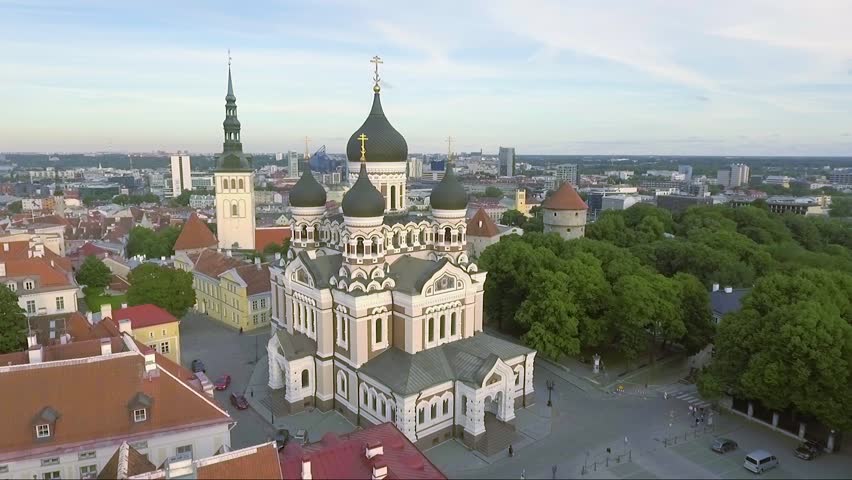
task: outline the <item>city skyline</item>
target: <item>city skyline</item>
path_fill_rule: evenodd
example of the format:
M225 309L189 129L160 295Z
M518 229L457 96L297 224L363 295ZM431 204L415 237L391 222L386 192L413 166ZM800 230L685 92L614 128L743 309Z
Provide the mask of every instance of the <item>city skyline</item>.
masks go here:
M519 154L799 155L849 156L852 148L852 35L842 22L852 15L852 5L839 2L731 2L688 6L661 1L625 2L606 12L590 2L483 3L408 5L402 9L392 3L374 2L365 7L330 1L315 5L264 2L236 7L223 2L129 5L92 1L69 7L53 1L0 1L0 35L8 51L0 86L7 92L6 113L0 121L0 148L6 151L219 151L227 73L227 49L232 49L234 83L247 152L302 151L304 135L311 138L312 151L325 143L330 152L341 152L369 106L373 55L382 55L383 104L390 121L407 138L411 152L444 152L448 133L457 139L455 150L497 152L499 146L515 147Z

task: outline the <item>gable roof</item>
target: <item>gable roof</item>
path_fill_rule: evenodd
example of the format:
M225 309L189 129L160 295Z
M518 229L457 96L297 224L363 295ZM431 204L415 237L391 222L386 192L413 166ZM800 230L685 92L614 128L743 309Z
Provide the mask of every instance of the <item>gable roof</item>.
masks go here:
M558 190L552 195L544 200L541 208L553 210L586 210L589 208L570 183L567 182L562 184Z
M278 450L273 441L262 444L219 454L209 457L193 460L191 464L193 473L186 476L169 477L165 468L138 474L129 478L136 479L194 478L199 480L254 479L282 479L281 465Z
M481 206L474 216L468 221L467 225L466 234L469 238L471 236L486 237L493 237L499 235L499 230L496 224Z
M114 324L118 325L121 320L127 319L131 320L131 326L133 329L142 328L169 323L178 322L178 319L167 311L160 307L152 304L144 304L120 309L113 312L112 319Z
M342 264L343 257L342 254L326 255L320 255L315 258L310 258L307 252L303 250L297 257L302 263L313 279L316 288L321 289L329 287L329 281L332 277L337 275Z
M126 442L122 443L98 475L97 479L126 479L132 476L156 470L156 466L148 460L147 456L140 453Z
M282 245L285 241L290 239L291 235L291 228L288 226L280 226L276 227L270 227L256 228L255 233L255 250L262 253L266 247L272 244L278 245Z
M404 255L398 259L390 266L389 277L393 278L396 285L393 291L397 291L409 294L420 294L426 282L434 276L449 260L445 257L437 261L421 259L408 255Z
M233 269L246 284L247 295L249 296L271 291L270 273L268 264L246 264Z
M218 241L213 233L207 225L193 212L183 227L175 243L174 250L188 250L215 247L218 245Z
M38 277L39 281L39 288L48 287L69 286L73 286L74 284L66 273L61 270L56 264L52 265L49 260L42 258L30 258L32 259L15 260L5 261L6 277L17 277L21 278L30 277Z
M213 278L217 278L223 273L231 269L246 265L246 263L240 260L214 250L207 249L202 250L195 261L195 270L203 274Z

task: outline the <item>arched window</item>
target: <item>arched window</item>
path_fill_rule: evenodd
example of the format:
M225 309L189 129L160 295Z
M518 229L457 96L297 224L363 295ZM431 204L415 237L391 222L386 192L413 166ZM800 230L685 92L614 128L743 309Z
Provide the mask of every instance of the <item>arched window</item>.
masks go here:
M236 180L232 178L230 181L230 183L231 189L235 190L236 188Z
M442 415L446 416L447 415L449 414L449 399L445 399L443 400L442 411Z
M364 255L364 242L363 238L358 238L357 240L356 249L356 253L359 257Z
M455 337L457 328L456 321L456 314L454 311L451 315L450 330L450 335Z
M432 404L430 408L430 417L433 421L436 417L437 419L437 404Z
M451 235L452 231L450 227L446 227L444 230L444 239L445 243L450 243L451 241Z
M306 241L307 239L307 227L306 225L302 225L301 230L301 238L299 238L303 241Z
M434 318L429 318L428 325L428 341L430 342L434 341Z
M419 232L418 238L420 246L421 245L425 245L426 242L424 230L421 229Z
M228 188L228 180L223 178L222 185L223 190L227 190Z
M363 403L366 407L368 405L369 401L369 394L367 390L365 388L363 391Z
M347 378L346 374L341 371L339 375L338 376L338 390L341 395L345 397L347 392Z
M382 318L380 317L375 320L375 342L377 343L381 343L382 341L382 335L383 331L382 326Z
M239 216L238 209L238 205L235 203L231 205L231 215L232 217L236 217Z
M315 242L319 242L320 238L319 233L319 227L318 225L314 225L313 230L313 241Z
M397 186L393 185L390 188L390 209L395 211L396 207L396 187Z
M310 384L309 377L309 371L306 369L302 371L301 376L301 384L302 388L310 387L309 386L309 382Z
M400 246L400 235L397 231L392 237L392 243L394 248L399 248Z
M241 191L244 190L245 186L244 181L243 179L239 179L238 182L239 188Z
M439 338L443 339L446 335L446 319L445 315L441 315L440 318L439 328L440 330L439 334Z
M387 416L386 408L386 404L384 398L380 398L379 401L379 406L378 413L383 416Z
M377 236L373 238L373 244L375 247L375 253L380 254L382 253L384 246L382 241L380 237Z

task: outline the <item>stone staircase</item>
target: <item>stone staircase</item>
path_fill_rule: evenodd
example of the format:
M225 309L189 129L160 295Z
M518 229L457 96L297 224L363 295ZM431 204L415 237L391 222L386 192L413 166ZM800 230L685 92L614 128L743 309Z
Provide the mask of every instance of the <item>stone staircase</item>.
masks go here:
M514 442L517 435L514 425L499 421L493 413L485 413L485 426L486 430L485 437L478 445L477 450L486 456L491 456L503 451L507 451L509 445Z

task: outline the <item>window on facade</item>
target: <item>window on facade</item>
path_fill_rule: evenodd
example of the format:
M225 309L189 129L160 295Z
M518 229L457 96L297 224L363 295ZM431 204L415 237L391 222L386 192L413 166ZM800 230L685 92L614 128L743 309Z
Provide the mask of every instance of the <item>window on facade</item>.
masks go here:
M17 291L17 284L14 282L9 282L7 285L8 289L14 292Z
M95 478L98 472L96 463L92 465L80 466L80 478Z
M186 445L184 446L180 446L176 448L176 455L179 456L185 455L191 457L193 454L193 450L192 445Z
M231 189L236 189L236 181L235 179L231 179L230 182Z
M307 369L302 371L301 376L301 384L302 388L305 388L309 386L309 373Z
M147 413L146 409L142 408L144 409L135 409L133 412L134 422L138 423L141 422L145 421L147 418Z
M43 473L43 479L47 480L60 479L61 477L61 472L59 471L53 471L51 472L47 472Z
M242 190L245 188L244 181L243 179L239 179L238 183L239 185L239 189Z
M382 318L377 318L375 321L375 339L376 343L381 343L382 341Z
M356 248L356 254L359 256L363 256L365 251L364 248L364 242L363 238L359 238L357 239Z
M444 230L444 239L445 243L450 243L451 241L451 237L452 231L450 227L446 227Z
M267 306L267 299L263 298L261 299L260 300L260 307L261 309L265 309Z
M36 434L37 438L46 438L50 436L50 425L48 424L40 424L36 426Z
M516 371L515 374L515 379L514 383L516 386L520 384L521 374L520 376L520 371Z
M371 402L371 407L373 411L375 411L377 410L376 406L377 407L376 403L377 401L377 397L375 393L372 395Z
M227 179L223 179L222 184L222 186L223 190L229 189L228 188L228 183Z
M253 300L251 304L252 311L253 310L258 310L259 308L259 303L257 300Z
M430 408L430 418L434 420L436 417L437 419L437 404L433 404Z
M58 457L53 457L51 458L42 459L41 462L41 466L47 466L56 465L60 463L60 458Z
M442 410L442 414L444 415L448 415L449 411L449 399L444 399L446 400L443 400Z
M363 396L363 402L364 406L367 406L369 402L369 395L367 391L365 390L364 389Z
M462 396L461 399L462 405L461 403L462 415L466 415L467 413L467 400L466 396Z
M425 420L425 412L423 408L421 408L418 412L418 422L419 424L423 424Z
M31 314L36 312L36 308L35 301L33 300L28 300L26 303L26 307L27 313L31 313Z
M65 308L65 304L64 297L56 297L55 301L57 310L64 310Z
M378 411L381 415L386 416L386 405L384 399L380 399L379 402L379 409Z
M434 318L429 318L428 323L428 341L433 343L434 339Z
M238 205L236 204L232 204L231 207L231 216L234 217L238 216Z
M347 378L345 372L344 374L339 376L338 379L339 377L338 387L339 393L345 397L346 396L347 386Z
M24 289L27 290L33 290L34 288L34 282L32 281L26 281L24 284Z
M160 343L160 351L161 353L166 354L170 353L170 342L166 341Z
M89 459L96 458L96 451L89 451L85 452L82 452L78 454L78 460L85 460Z
M446 335L446 319L445 315L441 315L439 325L439 338L443 339Z
M347 340L347 321L344 317L340 317L340 323L341 341L346 342Z
M455 337L456 333L456 313L452 313L451 315L450 326L450 335Z

